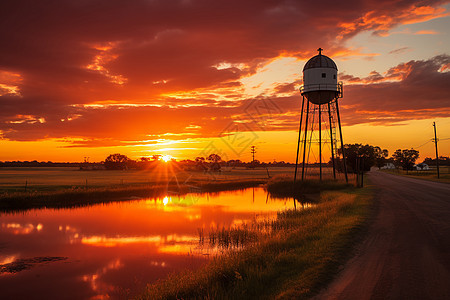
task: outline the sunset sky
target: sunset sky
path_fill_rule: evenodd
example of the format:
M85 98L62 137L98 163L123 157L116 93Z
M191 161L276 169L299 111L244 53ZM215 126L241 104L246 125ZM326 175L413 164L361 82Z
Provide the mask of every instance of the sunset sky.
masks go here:
M344 143L367 143L394 151L413 147L420 151L421 159L434 156L432 122L437 123L440 155L450 156L450 19L450 1L375 1L213 0L138 0L134 1L98 0L6 0L0 6L0 161L26 160L53 161L102 161L110 153L122 153L134 159L155 154L166 154L182 159L217 153L225 159L251 160L250 145L257 146L257 159L264 161L294 161L301 101L302 69L307 60L316 54L319 47L337 63L340 80L344 82L344 96L340 101Z

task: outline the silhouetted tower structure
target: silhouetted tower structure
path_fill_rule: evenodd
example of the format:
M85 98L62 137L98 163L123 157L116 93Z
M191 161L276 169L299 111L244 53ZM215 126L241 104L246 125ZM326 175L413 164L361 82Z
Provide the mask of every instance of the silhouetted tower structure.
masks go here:
M338 99L343 97L343 83L337 81L337 67L333 60L322 54L323 48L318 49L319 54L311 58L305 65L303 71L303 85L300 89L302 97L302 104L300 120L294 181L297 179L299 153L302 157L302 181L306 178L308 171L308 163L312 150L312 145L318 145L319 175L320 180L322 180L323 148L328 143L330 147L330 153L333 169L333 176L336 180L336 171L340 169L344 172L346 181L348 182L347 170L346 165L339 110ZM339 132L341 151L337 151L337 130ZM342 168L338 168L337 161L342 162ZM341 155L342 159L336 160Z
M255 146L251 146L252 161L253 163L255 160L256 147Z

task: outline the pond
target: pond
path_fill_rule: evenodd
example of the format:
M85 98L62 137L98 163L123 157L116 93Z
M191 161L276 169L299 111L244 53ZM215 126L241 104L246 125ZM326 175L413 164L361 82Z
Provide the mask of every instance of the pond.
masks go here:
M206 262L214 250L199 246L199 231L203 228L206 232L211 228L228 228L260 218L276 218L276 212L295 207L292 200L271 199L263 188L259 187L237 191L197 194L189 194L182 196L170 195L160 198L146 199L95 205L86 207L65 209L38 209L17 213L0 213L0 287L3 299L30 299L34 298L47 299L85 299L128 298L139 294L147 284L166 277L171 272L197 268Z

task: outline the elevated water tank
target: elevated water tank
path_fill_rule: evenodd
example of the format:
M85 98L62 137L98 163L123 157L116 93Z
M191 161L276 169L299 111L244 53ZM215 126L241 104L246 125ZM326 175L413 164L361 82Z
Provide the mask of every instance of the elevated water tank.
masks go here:
M301 88L301 94L305 96L311 103L318 104L325 104L336 98L340 97L342 93L342 83L338 83L337 78L337 67L333 60L321 53L323 49L319 48L319 54L311 58L305 65L303 71L303 80L304 84Z

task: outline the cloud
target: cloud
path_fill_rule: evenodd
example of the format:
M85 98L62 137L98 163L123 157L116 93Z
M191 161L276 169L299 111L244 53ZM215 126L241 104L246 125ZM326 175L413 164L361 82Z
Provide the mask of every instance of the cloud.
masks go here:
M237 118L250 124L252 120L241 111L256 98L247 96L241 81L277 58L291 55L303 60L314 54L318 44L327 50L328 54L343 58L363 55L361 49L349 49L344 45L347 39L363 31L372 31L376 34L386 34L396 25L445 16L441 1L414 2L370 1L268 1L206 0L186 1L178 0L156 1L140 0L129 2L114 0L77 1L49 0L40 1L21 0L4 2L0 14L0 34L2 41L0 53L0 129L3 138L18 141L71 137L76 145L109 145L145 139L150 135L169 133L204 136L214 136ZM411 62L394 67L384 75L374 72L362 79L344 74L340 76L349 83L345 101L361 110L379 112L373 105L371 95L365 96L368 92L383 98L409 95L415 108L421 110L418 98L427 100L427 109L435 109L448 91L441 78L447 79L448 72L437 72L432 66L446 57L437 57L431 61ZM272 115L264 129L291 129L296 122L299 98L294 89L300 82L274 84L271 99L282 111ZM347 123L365 122L363 118L354 117ZM418 73L437 79L432 81L419 77ZM401 48L390 52L398 54L409 49ZM407 87L416 94L399 92ZM363 54L369 59L377 53ZM377 94L382 89L386 94ZM441 70L448 68L441 64Z
M416 35L435 35L440 34L436 31L432 30L421 30L414 33Z
M407 52L412 51L413 50L409 47L400 47L402 48L397 48L387 53L390 54L395 54L393 55L403 54Z
M350 125L361 123L392 124L403 121L436 117L448 117L450 110L450 101L446 95L450 95L450 76L449 72L439 72L442 68L450 63L450 55L440 55L431 59L422 61L411 61L389 69L384 75L376 76L375 80L371 77L351 81L357 85L350 85L345 88L345 98L342 103L344 113L348 118L343 122Z

